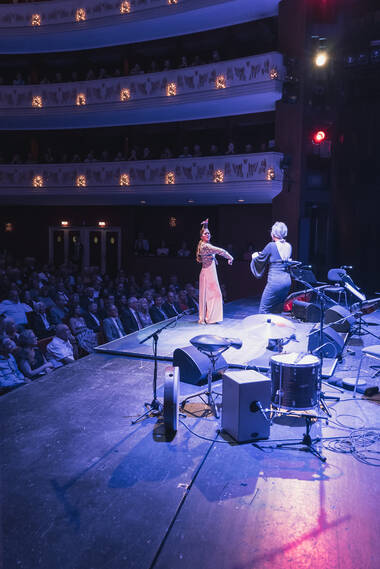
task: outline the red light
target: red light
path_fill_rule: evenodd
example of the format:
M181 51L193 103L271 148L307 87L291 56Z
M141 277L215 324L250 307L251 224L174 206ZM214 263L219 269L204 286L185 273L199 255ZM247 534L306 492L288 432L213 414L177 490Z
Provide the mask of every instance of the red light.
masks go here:
M313 141L315 144L319 144L325 140L326 138L326 132L321 130L314 133L313 137Z

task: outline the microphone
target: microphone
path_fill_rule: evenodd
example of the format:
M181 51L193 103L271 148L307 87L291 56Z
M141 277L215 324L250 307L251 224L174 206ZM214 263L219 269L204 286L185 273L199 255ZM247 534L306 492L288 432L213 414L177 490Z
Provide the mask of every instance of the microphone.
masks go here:
M344 265L340 267L342 269L347 270L351 270L355 267L347 265Z
M255 401L252 401L250 405L250 411L254 413L260 411L264 417L267 422L270 422L270 420L267 416L264 410L260 401Z

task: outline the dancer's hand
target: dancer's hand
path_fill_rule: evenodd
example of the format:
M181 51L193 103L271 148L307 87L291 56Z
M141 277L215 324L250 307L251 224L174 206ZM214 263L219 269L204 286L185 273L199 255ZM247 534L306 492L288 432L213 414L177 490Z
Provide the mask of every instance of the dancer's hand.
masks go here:
M234 259L232 258L228 260L228 264L231 265L233 264Z

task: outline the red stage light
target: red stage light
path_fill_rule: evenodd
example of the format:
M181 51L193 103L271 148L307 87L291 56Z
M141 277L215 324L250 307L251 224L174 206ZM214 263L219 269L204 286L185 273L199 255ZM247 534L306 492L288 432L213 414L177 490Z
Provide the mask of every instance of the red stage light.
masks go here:
M322 130L319 130L313 134L313 141L315 144L319 144L325 140L326 138L326 132Z

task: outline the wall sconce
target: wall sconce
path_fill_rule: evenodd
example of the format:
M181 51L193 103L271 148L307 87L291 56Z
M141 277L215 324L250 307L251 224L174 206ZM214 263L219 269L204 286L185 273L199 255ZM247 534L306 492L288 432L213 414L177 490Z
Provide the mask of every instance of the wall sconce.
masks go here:
M81 22L86 20L86 11L84 8L80 8L76 10L76 13L75 18L76 22Z
M214 171L213 180L214 183L222 183L224 180L224 174L223 170L217 169L219 170Z
M63 227L69 227L70 224L69 221L65 220L61 220L60 225Z
M131 7L130 2L128 1L122 1L120 5L120 12L121 14L125 14L130 13Z
M122 102L127 101L129 100L131 95L130 94L130 89L126 88L122 88L120 92L120 99Z
M166 95L169 96L174 96L177 94L176 87L176 83L174 82L170 82L172 83L168 83L166 89Z
M177 226L177 222L176 217L173 216L169 218L169 226L173 228Z
M226 78L224 75L220 75L216 77L215 83L215 87L218 89L225 89L226 87Z
M172 171L170 171L166 173L165 178L165 183L168 184L175 184L175 173Z
M5 225L5 232L12 232L14 228L12 223L10 222L6 222Z
M98 227L103 228L105 228L107 226L107 222L105 221L98 221Z
M178 3L178 0L167 0L169 5L174 5Z
M86 177L85 175L78 175L76 179L76 186L79 187L85 187L87 186L87 182Z
M277 69L276 68L272 68L270 71L269 76L270 74L270 79L273 80L277 79L279 74L278 73Z
M42 108L43 104L42 101L42 97L40 96L33 96L32 99L32 107L37 108Z
M269 181L274 180L275 178L275 171L273 167L269 167L266 174L266 180Z
M33 179L32 183L33 187L38 188L43 187L43 178L41 175L37 175L33 177Z
M76 104L77 106L81 106L86 105L86 95L83 93L79 93L76 98Z
M31 25L34 26L41 26L41 15L39 14L33 14L31 18Z
M120 175L119 184L121 186L129 186L130 184L130 178L129 174L125 173L124 173Z

